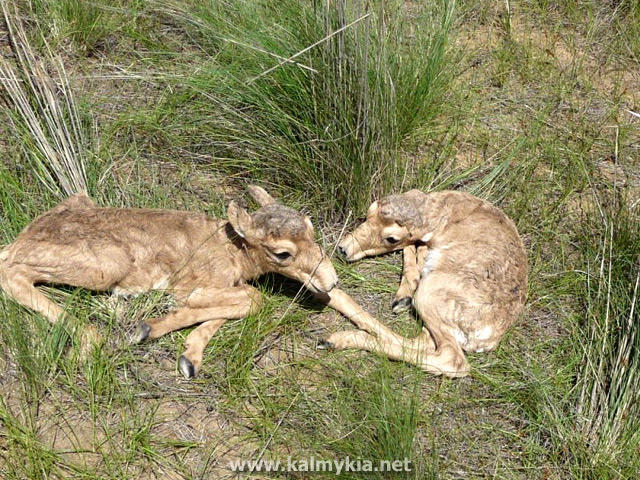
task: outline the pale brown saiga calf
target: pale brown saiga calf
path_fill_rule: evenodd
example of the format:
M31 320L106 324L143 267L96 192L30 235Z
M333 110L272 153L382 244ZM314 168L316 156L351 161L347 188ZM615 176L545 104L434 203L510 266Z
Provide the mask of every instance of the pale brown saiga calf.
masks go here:
M463 351L480 352L494 349L505 332L522 311L527 293L527 260L524 246L513 222L499 209L485 201L463 192L447 191L429 193L413 190L403 194L386 197L370 206L366 220L339 244L338 249L349 261L402 249L404 254L404 269L402 281L393 305L395 311L412 303L423 323L423 330L416 338L408 339L396 334L361 309L338 290L329 293L327 302L353 320L362 330L339 332L328 338L327 345L338 349L353 348L379 352L392 358L417 364L429 372L453 377L467 375L470 368Z
M314 240L313 227L309 218L294 210L277 203L263 188L252 186L248 189L261 208L250 214L232 201L228 208L228 220L210 218L201 213L167 210L99 207L85 194L76 194L37 218L22 231L13 243L0 252L0 286L15 301L40 313L52 322L56 322L64 313L63 309L49 299L35 286L39 283L63 284L128 295L159 289L174 294L179 308L163 316L140 324L132 339L136 342L159 337L169 332L200 323L187 337L184 351L179 360L179 369L186 378L194 377L200 366L204 349L213 335L227 319L241 318L259 310L262 296L248 281L268 272L276 272L301 282L313 293L330 292L337 283L337 275L330 260Z

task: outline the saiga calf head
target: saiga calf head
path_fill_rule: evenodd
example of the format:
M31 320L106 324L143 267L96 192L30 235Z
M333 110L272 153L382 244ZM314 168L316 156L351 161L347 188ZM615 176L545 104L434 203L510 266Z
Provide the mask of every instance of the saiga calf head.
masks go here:
M305 287L315 293L328 292L336 285L338 278L332 263L322 248L315 243L313 226L309 218L295 210L280 204L263 189L256 186L249 186L249 192L262 207L251 214L234 202L231 202L228 208L228 219L237 234L244 239L251 249L254 260L259 264L264 272L275 272L303 283Z
M421 240L426 241L423 237L430 230L429 221L423 216L429 208L429 196L418 190L412 190L403 194L389 196L373 203L369 208L365 221L343 239L338 246L338 251L349 261L354 261L367 257L402 249Z

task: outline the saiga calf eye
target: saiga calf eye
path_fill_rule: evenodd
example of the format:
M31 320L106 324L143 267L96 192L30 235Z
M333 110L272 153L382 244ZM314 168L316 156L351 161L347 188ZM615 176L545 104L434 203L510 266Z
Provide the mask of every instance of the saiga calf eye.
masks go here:
M289 259L291 256L292 255L288 252L284 251L282 252L274 253L274 256L283 261Z
M390 236L385 239L389 244L395 244L399 242L399 239L397 239L394 237Z

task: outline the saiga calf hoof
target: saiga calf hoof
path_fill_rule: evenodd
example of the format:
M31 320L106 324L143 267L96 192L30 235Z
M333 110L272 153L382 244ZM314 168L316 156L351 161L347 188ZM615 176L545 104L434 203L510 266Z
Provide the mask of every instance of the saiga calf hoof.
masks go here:
M332 342L322 339L317 342L316 347L317 350L330 350L335 348L334 344Z
M183 376L188 380L195 377L196 371L193 363L189 360L183 355L181 355L178 362L178 367Z
M132 344L136 344L140 343L148 338L150 334L151 328L146 322L139 323L134 332L130 337L130 341Z
M397 314L410 308L412 304L412 300L411 297L404 297L394 301L392 304L392 312L396 314Z

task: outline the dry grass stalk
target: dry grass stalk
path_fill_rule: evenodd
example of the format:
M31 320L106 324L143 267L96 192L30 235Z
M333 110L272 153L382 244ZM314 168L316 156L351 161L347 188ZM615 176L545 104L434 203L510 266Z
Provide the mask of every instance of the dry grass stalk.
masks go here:
M73 93L70 88L65 68L59 56L54 56L45 41L48 57L45 61L39 59L30 44L16 8L10 9L7 2L2 1L2 10L15 58L15 64L5 57L0 58L0 74L7 98L8 112L16 134L35 147L31 149L25 148L27 158L33 162L36 174L48 190L61 197L87 190L85 167L85 150L87 145ZM51 67L58 77L57 82L47 70L47 66Z

